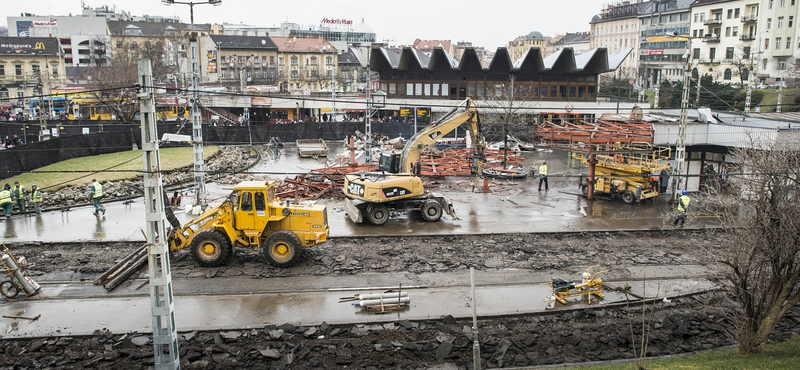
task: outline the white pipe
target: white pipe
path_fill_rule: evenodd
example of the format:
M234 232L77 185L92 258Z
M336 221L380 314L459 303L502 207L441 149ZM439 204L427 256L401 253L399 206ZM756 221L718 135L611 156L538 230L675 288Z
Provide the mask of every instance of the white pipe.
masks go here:
M376 299L385 298L383 299L390 298L394 298L398 297L398 292L390 292L388 293L368 293L359 295L359 300L363 301L366 300ZM402 292L401 297L406 297L408 296L408 292Z
M410 297L402 297L400 298L378 299L366 300L354 303L354 306L359 306L363 307L370 306L375 306L383 304L385 305L403 303L410 303Z

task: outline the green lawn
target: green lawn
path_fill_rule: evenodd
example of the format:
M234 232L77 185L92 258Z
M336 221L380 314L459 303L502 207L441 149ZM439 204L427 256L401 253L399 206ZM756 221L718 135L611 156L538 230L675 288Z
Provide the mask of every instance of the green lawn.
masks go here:
M32 183L36 184L39 188L50 192L67 185L78 184L89 184L93 178L101 182L130 179L141 176L143 168L142 150L137 150L71 159L40 168L31 172L0 180L0 184L11 183L18 181L29 190ZM173 147L159 149L162 170L171 170L192 165L193 161L193 147ZM218 146L204 146L203 154L206 159L220 151Z
M696 370L757 370L800 369L800 336L796 335L784 342L768 345L766 351L760 354L743 356L738 354L738 350L734 348L710 351L692 355L678 356L669 359L646 361L643 367L649 370L685 369ZM636 370L636 363L623 364L597 367L589 367L580 369L609 370Z

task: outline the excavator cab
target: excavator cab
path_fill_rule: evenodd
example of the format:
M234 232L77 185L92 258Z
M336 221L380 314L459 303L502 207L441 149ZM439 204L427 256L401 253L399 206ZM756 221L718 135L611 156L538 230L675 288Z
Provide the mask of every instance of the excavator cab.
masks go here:
M391 173L393 174L400 173L401 161L401 154L393 152L382 152L379 161L379 170L385 172Z

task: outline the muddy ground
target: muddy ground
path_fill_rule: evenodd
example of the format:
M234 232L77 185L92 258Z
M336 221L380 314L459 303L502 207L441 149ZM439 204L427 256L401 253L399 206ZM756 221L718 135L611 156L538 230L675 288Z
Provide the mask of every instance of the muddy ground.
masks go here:
M554 269L577 273L589 263L615 268L633 266L690 264L714 266L725 237L704 231L681 231L613 233L531 235L449 236L338 238L304 251L301 263L290 269L269 268L260 257L241 250L221 268L198 268L186 250L172 256L174 279L211 279L224 276L259 278L401 272L416 273L468 270L471 265L482 271L512 268L545 271ZM472 343L471 321L444 317L439 320L416 322L402 321L381 325L359 325L299 327L289 324L267 326L262 329L180 333L181 361L184 369L303 369L322 368L385 369L472 368ZM479 320L479 338L483 368L517 367L634 358L633 342L640 342L642 308L600 307L570 312L549 312L544 315ZM0 340L0 369L86 368L145 369L153 366L153 350L149 333L119 333L97 332L95 336L17 340ZM710 292L691 297L676 298L656 305L647 351L649 356L684 353L736 344L732 313L735 305L724 292ZM29 271L41 281L93 279L138 245L119 243L115 244L13 245L13 252L25 255L32 265ZM795 308L778 326L772 340L782 340L800 331L800 309ZM638 339L631 340L631 326Z

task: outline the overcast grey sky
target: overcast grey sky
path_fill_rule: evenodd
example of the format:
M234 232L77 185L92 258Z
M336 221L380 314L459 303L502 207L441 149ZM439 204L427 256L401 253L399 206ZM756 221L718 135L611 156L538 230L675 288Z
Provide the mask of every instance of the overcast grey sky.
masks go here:
M428 40L470 41L476 46L482 46L492 50L505 45L516 37L536 30L547 36L552 36L560 33L588 31L591 19L609 0L450 1L416 0L395 1L305 0L223 0L222 6L200 5L195 7L195 23L239 23L261 26L276 26L286 20L304 25L318 25L323 18L352 20L356 24L363 20L376 33L378 41L388 40L391 45L409 45L417 38ZM18 16L22 12L40 15L64 15L81 13L81 0L4 0L0 10L0 25L7 25L7 16ZM129 11L134 15L145 15L178 16L184 22L189 23L189 5L163 6L159 0L83 0L86 5L93 8L104 5L115 6L119 10Z

